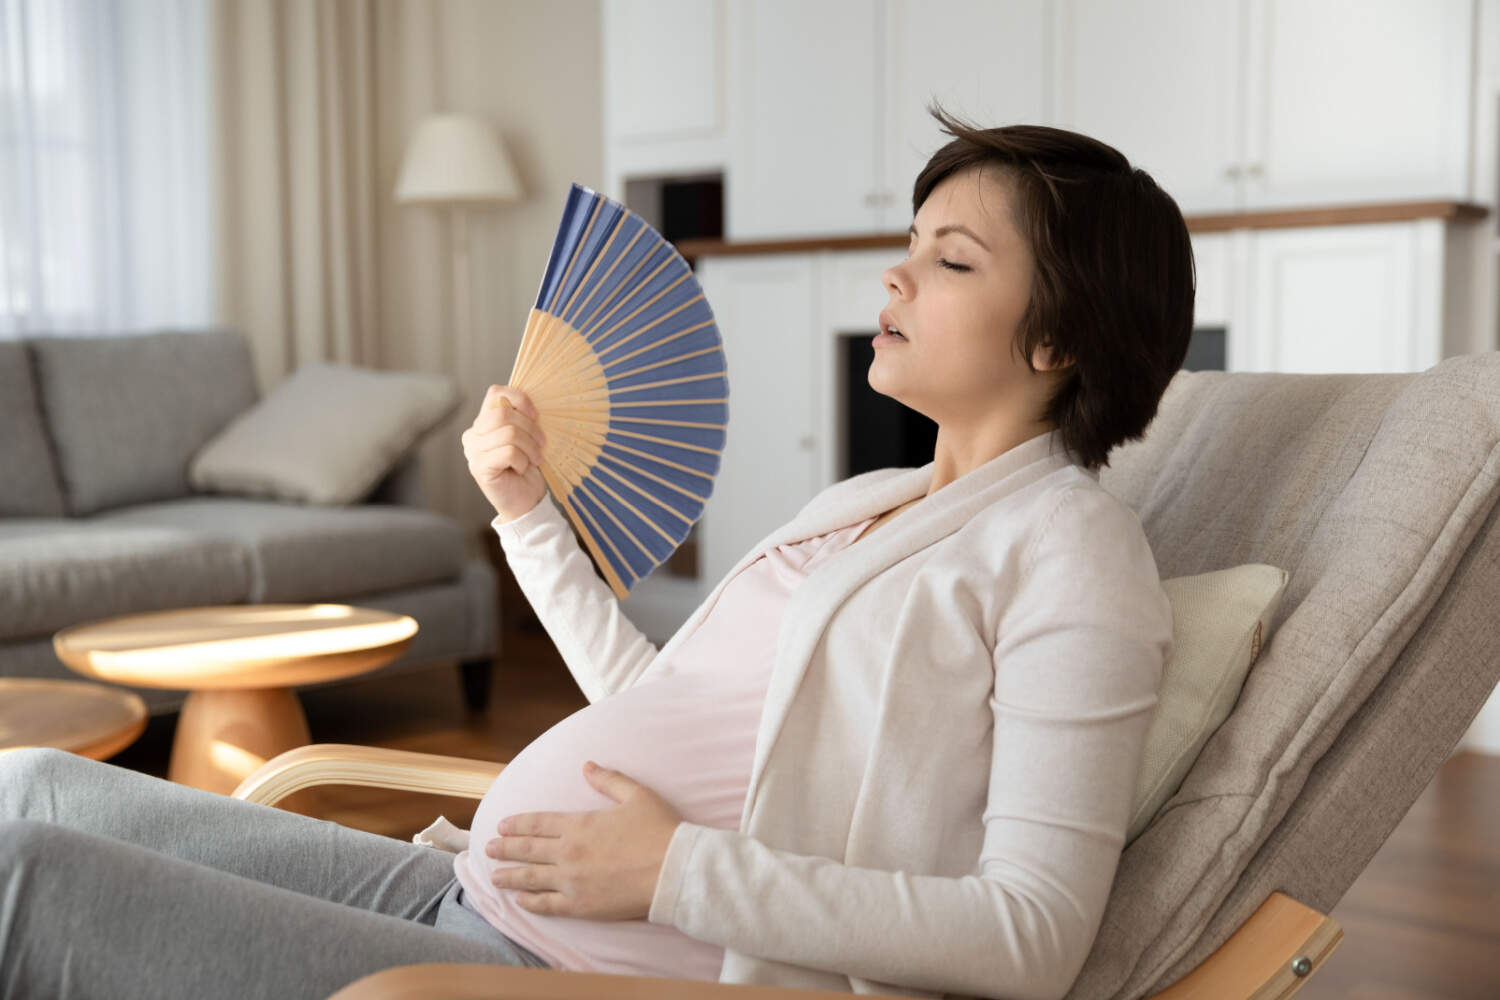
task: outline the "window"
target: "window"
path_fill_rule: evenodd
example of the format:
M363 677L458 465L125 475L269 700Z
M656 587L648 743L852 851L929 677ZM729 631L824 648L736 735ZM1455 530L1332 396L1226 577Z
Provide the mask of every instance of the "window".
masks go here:
M154 327L204 325L212 321L213 278L207 0L0 0L0 337L40 333L111 332Z

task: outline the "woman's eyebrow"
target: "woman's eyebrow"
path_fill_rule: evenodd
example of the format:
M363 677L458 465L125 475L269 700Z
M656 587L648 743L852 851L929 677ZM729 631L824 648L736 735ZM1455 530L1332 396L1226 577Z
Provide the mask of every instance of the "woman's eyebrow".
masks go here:
M940 227L934 232L935 237L940 237L951 232L956 232L967 236L988 252L991 252L991 248L973 232L964 226L957 224L949 224ZM914 223L909 229L909 235L914 237L918 234Z

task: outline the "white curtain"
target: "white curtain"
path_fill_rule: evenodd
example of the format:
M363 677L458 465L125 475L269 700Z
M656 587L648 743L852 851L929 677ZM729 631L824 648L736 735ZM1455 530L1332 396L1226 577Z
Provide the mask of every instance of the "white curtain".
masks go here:
M0 0L0 337L34 333L121 332L138 329L208 325L215 312L207 0Z

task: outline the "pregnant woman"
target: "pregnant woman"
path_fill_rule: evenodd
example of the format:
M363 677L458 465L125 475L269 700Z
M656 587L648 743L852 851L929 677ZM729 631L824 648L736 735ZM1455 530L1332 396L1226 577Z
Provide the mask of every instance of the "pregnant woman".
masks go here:
M376 969L418 962L481 962L863 992L1039 998L1066 994L1091 949L1123 846L1134 785L1172 636L1171 610L1138 518L1097 481L1113 447L1143 434L1186 352L1195 302L1191 245L1177 204L1113 148L1075 133L1032 125L979 130L935 110L950 137L915 180L909 255L881 276L887 293L869 384L938 423L935 455L925 467L874 470L827 487L750 551L660 650L628 622L539 476L548 418L517 388L493 385L462 442L471 474L498 514L493 521L511 568L590 703L525 748L494 781L453 854L203 792L52 750L0 754L0 991L9 996L323 996Z

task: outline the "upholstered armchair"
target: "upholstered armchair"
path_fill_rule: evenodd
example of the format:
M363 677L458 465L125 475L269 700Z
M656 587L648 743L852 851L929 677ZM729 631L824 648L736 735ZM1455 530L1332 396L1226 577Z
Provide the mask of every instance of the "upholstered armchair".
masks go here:
M1424 372L1400 374L1179 373L1145 439L1118 448L1100 481L1140 514L1164 580L1255 562L1283 568L1290 574L1266 644L1227 717L1204 743L1182 783L1124 850L1095 944L1066 1000L1282 997L1294 992L1328 958L1342 934L1329 914L1453 750L1500 678L1500 634L1493 617L1500 586L1500 353L1451 358ZM711 997L788 1000L834 993L479 965L414 965L366 976L336 993L340 1000L382 997ZM235 796L269 805L306 786L345 783L480 798L504 764L341 745L314 745L283 753L244 780Z

